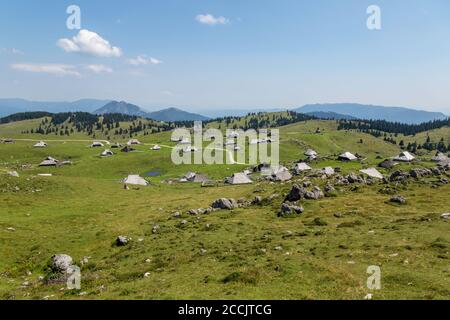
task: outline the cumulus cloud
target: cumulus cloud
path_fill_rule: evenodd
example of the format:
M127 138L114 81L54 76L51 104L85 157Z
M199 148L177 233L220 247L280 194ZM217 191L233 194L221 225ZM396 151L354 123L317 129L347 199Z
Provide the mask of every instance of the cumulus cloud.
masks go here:
M196 19L199 23L209 25L224 25L229 23L231 21L230 20L222 16L216 17L210 14L200 14L196 16Z
M147 55L140 55L135 58L127 60L127 63L134 66L147 65L157 65L162 63L163 62L155 58L146 56Z
M90 65L85 66L86 69L92 72L97 74L108 73L112 73L113 71L114 70L110 67L104 65L92 64Z
M12 64L11 67L12 69L20 71L36 73L42 73L54 75L59 76L70 76L81 77L81 74L77 71L75 66L62 64L42 64L20 63Z
M65 51L71 53L82 53L91 55L99 57L118 57L122 56L122 49L118 47L113 46L106 40L96 33L85 29L79 31L79 33L71 39L64 38L58 40L57 45Z

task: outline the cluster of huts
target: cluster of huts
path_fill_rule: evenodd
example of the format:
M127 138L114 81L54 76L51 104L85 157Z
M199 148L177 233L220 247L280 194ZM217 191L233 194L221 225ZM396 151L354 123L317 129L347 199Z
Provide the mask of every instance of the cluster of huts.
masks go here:
M131 139L125 144L127 145L123 146L119 143L115 143L111 145L111 149L122 149L119 151L126 153L132 152L136 150L132 146L141 145L140 141L136 139ZM114 154L110 149L106 149L99 155L102 157L110 157L114 155ZM90 146L91 148L95 148L104 147L103 143L98 141L94 141ZM161 146L157 145L152 146L154 147L149 148L154 151L161 150Z
M319 154L313 149L308 149L304 154L306 158L304 161L296 163L291 173L289 169L283 166L273 167L267 164L261 164L254 168L253 173L258 172L267 179L273 181L288 181L292 179L292 174L300 174L304 172L314 170L309 164L319 158ZM400 162L413 162L416 158L413 154L407 151L403 151L398 155L389 159L382 161L378 166L382 168L390 169ZM245 171L236 173L225 179L225 183L233 185L242 185L254 183L251 177L252 172L246 169ZM182 182L192 182L206 184L212 182L206 175L197 173L189 172L177 181ZM121 181L126 185L136 185L145 186L149 184L147 180L137 175L130 175ZM131 152L135 150L132 146L141 145L140 141L136 139L130 139L124 147L118 143L110 145L111 149L117 149L122 148L121 152ZM61 161L49 156L42 161L39 166L44 167L59 166L72 164L72 161ZM450 168L450 158L445 154L438 151L432 159L439 166ZM337 156L338 160L347 162L362 159L359 155L347 151ZM185 146L183 152L195 152L199 150L191 145L190 139L173 139L171 140ZM376 179L383 179L383 175L375 168L360 169L361 173ZM325 167L319 170L321 174L329 176L334 175L339 168ZM239 137L239 132L231 132L226 137L233 140L228 140L224 145L235 145L234 139ZM49 147L47 143L42 140L33 145L34 148L44 148ZM110 157L115 154L110 149L106 149L99 155L102 157ZM93 141L90 148L100 148L105 146L101 141ZM271 138L249 142L254 144L267 143L271 143ZM150 150L160 150L162 146L154 145ZM13 143L13 139L3 139L2 142L7 143Z
M407 151L402 151L399 155L384 161L395 162L411 162L416 159L414 155ZM358 154L354 154L348 151L347 151L337 156L337 159L341 161L355 161L361 158ZM306 161L312 161L318 159L318 153L311 149L309 149L303 154L307 157ZM444 161L449 158L442 153L438 153L433 159L433 161Z

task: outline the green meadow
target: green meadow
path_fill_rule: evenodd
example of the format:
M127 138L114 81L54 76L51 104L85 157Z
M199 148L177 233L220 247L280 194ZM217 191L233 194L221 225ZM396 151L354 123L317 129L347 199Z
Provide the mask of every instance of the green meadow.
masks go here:
M266 181L257 174L252 174L253 184L236 186L223 184L225 178L252 166L243 164L201 165L174 165L171 160L170 132L135 136L143 143L127 154L113 148L114 156L105 159L98 156L106 148L90 148L93 138L81 133L70 136L27 134L21 132L38 126L40 119L0 125L0 138L29 139L0 144L0 299L333 299L362 299L371 292L374 299L450 299L450 222L439 217L450 210L450 185L441 184L434 176L400 185L387 184L337 186L334 196L314 201L301 201L306 212L295 217L281 218L277 216L285 196L295 183L301 183L303 176L294 176L292 181L283 183ZM309 147L315 149L322 158L311 166L318 169L328 166L340 167L343 175L375 166L384 159L399 154L399 147L367 134L349 131L337 131L336 121L313 120L280 127L280 161L290 169ZM82 280L81 290L67 290L64 283L48 283L44 280L50 258L59 253L69 254L81 268ZM259 195L265 200L260 204L228 211L224 210L193 216L187 213L190 209L207 208L217 198L252 199ZM180 178L189 171L205 174L217 184L211 188L194 183L168 182ZM381 266L381 290L367 289L367 268L372 265ZM125 189L121 180L130 174L138 174L147 179L151 185ZM73 165L58 167L38 167L46 156L72 161ZM364 159L358 162L341 163L335 157L345 151L361 154ZM396 168L432 167L431 154L423 153L418 163L400 165ZM404 206L388 202L392 194L400 194L408 200ZM127 246L117 247L113 243L119 234L132 238ZM32 144L41 140L48 142L48 149L35 149ZM323 189L327 181L320 178L311 178L312 183ZM164 147L158 151L149 150L155 143ZM12 177L7 172L18 171L20 177ZM379 169L388 177L392 170ZM126 143L127 139L119 139L110 141ZM383 191L388 185L393 193ZM174 217L174 212L180 212L182 217ZM218 127L219 123L211 123L210 127ZM38 174L53 174L46 178ZM88 263L80 263L87 256Z

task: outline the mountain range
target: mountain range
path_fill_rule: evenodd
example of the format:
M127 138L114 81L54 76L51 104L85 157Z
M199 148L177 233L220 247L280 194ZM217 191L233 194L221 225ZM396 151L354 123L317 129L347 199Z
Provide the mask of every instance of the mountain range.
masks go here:
M161 121L169 122L178 121L203 121L212 118L231 116L243 116L249 113L258 112L270 112L279 111L283 109L235 109L231 108L224 110L214 110L204 111L205 115L187 112L176 108L169 108L158 111L151 112L143 109L136 105L121 101L90 99L83 99L72 102L51 102L33 101L22 99L0 99L0 117L20 112L33 111L45 111L53 113L77 111L87 112L96 114L115 113L120 113L139 116ZM308 114L323 119L364 119L383 120L411 124L415 124L448 118L445 114L438 112L432 112L401 107L391 107L346 103L328 104L311 104L291 110L296 112Z
M170 108L158 111L152 112L147 112L143 110L139 107L135 105L128 103L124 101L112 101L107 104L92 112L95 114L116 113L120 113L129 115L133 115L151 119L159 121L169 122L182 121L203 121L208 120L208 118L199 114L191 113L175 108Z
M177 121L203 121L208 119L208 117L193 113L191 113L175 108L170 108L153 112L147 112L138 106L122 101L103 100L93 99L83 99L72 102L55 102L33 101L22 99L0 99L0 117L4 117L15 113L33 111L44 111L52 113L81 111L79 112L87 112L95 114L116 113L120 113L148 118L160 121L170 122Z
M391 107L345 103L331 104L313 104L304 106L293 110L297 112L310 114L319 113L328 113L330 112L338 114L342 116L349 116L354 118L372 120L384 120L392 122L399 122L409 124L417 124L437 120L442 120L448 118L445 114L438 112L432 112L401 107Z
M87 112L92 112L110 102L112 100L84 99L79 100L72 102L59 102L37 101L33 101L22 99L0 99L0 117L7 116L11 114L22 112L33 111L46 111L51 113L66 112L78 111Z

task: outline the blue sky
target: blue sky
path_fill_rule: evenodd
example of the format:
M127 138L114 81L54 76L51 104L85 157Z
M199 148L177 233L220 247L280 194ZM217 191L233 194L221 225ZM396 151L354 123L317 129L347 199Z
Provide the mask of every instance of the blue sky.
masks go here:
M95 98L124 100L152 109L176 105L187 110L262 108L290 108L309 103L344 102L407 106L450 113L450 18L450 2L446 0L343 0L339 1L323 0L308 1L296 0L150 0L106 1L17 0L0 2L0 98L18 97L37 100L74 100L82 98ZM85 33L79 35L80 30L69 30L66 26L66 8L73 3L81 8L81 28ZM367 7L374 4L381 8L382 30L374 31L366 29ZM110 43L105 47L85 48L84 38L93 36Z

